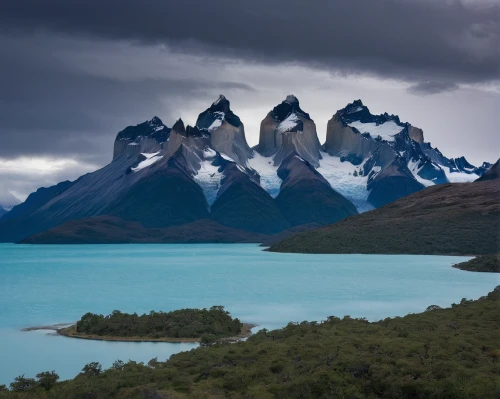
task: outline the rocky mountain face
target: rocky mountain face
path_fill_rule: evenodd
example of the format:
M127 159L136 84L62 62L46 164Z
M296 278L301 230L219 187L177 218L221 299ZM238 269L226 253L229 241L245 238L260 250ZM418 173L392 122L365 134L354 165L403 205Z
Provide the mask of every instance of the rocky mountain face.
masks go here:
M407 123L402 123L398 116L389 114L373 115L361 101L357 100L337 112L328 123L326 141L323 148L328 155L340 157L341 161L348 162L359 167L362 176L367 177L367 202L374 206L378 207L431 185L452 182L473 181L491 165L485 163L480 169L469 164L464 157L455 159L448 159L436 148L425 142L422 130Z
M309 115L300 108L298 99L294 95L289 95L282 103L278 105L271 111L261 123L259 143L255 150L263 156L268 157L272 156L274 165L279 166L284 159L294 152L315 167L319 167L320 151L320 143L317 136L316 125Z
M162 150L169 138L171 129L164 125L160 118L155 117L150 120L135 126L130 126L119 132L114 143L113 159L115 159L124 153L128 156L133 156L142 153L153 153Z
M301 225L315 226L328 224L387 203L431 185L464 180L474 180L484 173L488 164L476 169L463 158L449 160L424 140L422 130L402 122L394 115L374 115L358 100L337 112L329 122L326 142L320 146L315 124L310 115L301 109L298 99L291 95L270 111L261 123L259 144L253 148L248 147L243 122L231 109L229 101L222 95L197 118L195 126L186 126L180 118L170 129L157 117L119 132L115 140L112 162L101 169L83 176L74 182L64 182L52 187L40 189L0 220L0 241L18 241L32 235L64 224L60 232L92 226L92 231L109 231L117 226L133 226L139 223L146 229L141 236L156 242L162 242L157 233L178 226L204 226L217 237L243 237L249 240L286 231L295 231ZM96 227L96 223L104 223L101 215L124 221ZM195 228L183 229L180 240L185 240L185 233ZM201 236L210 243L209 234ZM130 234L127 241L139 236ZM72 236L81 238L81 233L77 232ZM123 237L120 232L113 237Z

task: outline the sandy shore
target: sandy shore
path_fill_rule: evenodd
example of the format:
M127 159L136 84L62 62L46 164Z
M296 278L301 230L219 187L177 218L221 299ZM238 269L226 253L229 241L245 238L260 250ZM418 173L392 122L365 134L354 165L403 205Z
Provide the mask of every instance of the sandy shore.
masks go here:
M178 338L164 337L160 338L142 337L127 337L105 336L78 333L76 330L76 325L68 325L68 323L55 324L57 325L25 328L21 331L47 330L51 330L55 331L59 334L67 337L74 338L92 340L124 342L163 342L174 343L193 342L195 343L201 340L198 338ZM257 326L256 324L243 323L242 331L238 336L221 338L217 341L224 342L235 342L247 338L252 334L251 329Z

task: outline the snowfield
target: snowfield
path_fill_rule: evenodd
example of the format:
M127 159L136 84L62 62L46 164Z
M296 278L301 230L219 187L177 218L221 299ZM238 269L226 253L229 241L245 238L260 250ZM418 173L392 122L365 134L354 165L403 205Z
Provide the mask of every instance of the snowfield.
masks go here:
M203 159L200 159L200 168L193 178L202 189L204 193L209 209L216 200L223 176L223 173L219 172L219 166L212 165L213 159L218 153L214 150L208 147L204 149Z
M472 182L479 178L479 176L473 173L469 174L461 172L452 172L448 169L450 168L443 167L444 173L445 171L446 176L451 183L461 183Z
M254 157L248 160L248 166L258 172L260 176L260 184L273 198L277 197L280 191L282 180L278 177L277 172L278 167L274 165L273 157L265 157L254 151Z
M393 136L401 132L404 128L398 125L393 121L389 121L379 125L376 125L376 123L363 123L359 121L353 121L347 125L355 128L362 133L369 133L371 137L375 139L379 136L386 141L393 141L395 140Z
M145 168L150 166L158 161L163 158L163 155L159 155L160 151L155 153L142 153L141 155L145 156L146 158L147 159L139 163L137 167L133 168L132 167L132 171L137 172Z
M277 130L278 132L283 133L287 132L291 130L296 127L296 125L301 121L295 113L291 113L289 116L278 125Z
M330 184L333 189L352 202L360 213L375 209L368 201L369 190L367 190L367 176L354 176L354 171L358 171L362 169L362 165L356 166L347 161L341 163L340 158L321 152L323 159L320 160L320 166L317 170Z
M435 184L433 181L424 179L418 175L419 171L423 168L419 167L421 168L418 167L419 161L415 161L411 160L408 163L408 168L418 182L422 184L426 187L431 186Z

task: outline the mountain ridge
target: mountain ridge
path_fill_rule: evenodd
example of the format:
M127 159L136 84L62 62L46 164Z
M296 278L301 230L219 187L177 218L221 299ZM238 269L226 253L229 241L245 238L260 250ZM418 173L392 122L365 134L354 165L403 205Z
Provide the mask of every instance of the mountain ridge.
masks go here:
M299 100L292 94L270 111L261 123L259 144L251 149L247 144L243 122L231 109L229 100L221 94L216 101L198 116L195 126L186 126L180 118L170 129L158 117L124 129L116 135L111 163L70 183L62 183L30 196L25 203L14 208L10 217L6 215L0 220L0 241L19 241L29 236L71 221L107 215L142 224L146 228L166 228L208 219L230 228L240 229L256 234L274 234L302 225L325 225L385 204L429 186L449 182L448 176L460 175L461 179L476 180L486 169L486 163L479 168L470 165L465 158L448 159L424 140L422 130L400 121L399 116L387 114L373 115L359 99L336 112L328 124L326 142L321 146L312 117L300 107Z
M337 223L300 233L273 244L268 250L274 252L313 253L340 253L465 255L491 254L500 252L500 186L497 179L467 183L444 184L430 187L369 212L347 218Z

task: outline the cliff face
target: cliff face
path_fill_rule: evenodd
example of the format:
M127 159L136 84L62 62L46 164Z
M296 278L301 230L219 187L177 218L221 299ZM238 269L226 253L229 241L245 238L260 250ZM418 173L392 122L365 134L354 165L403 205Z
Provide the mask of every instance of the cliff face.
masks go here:
M323 146L324 151L333 156L345 157L355 164L366 158L377 149L379 145L375 142L355 131L353 127L347 126L342 120L340 115L336 114L328 121L327 128L327 134L325 143Z
M265 157L274 156L274 163L277 167L290 153L295 152L316 167L319 166L320 152L320 144L317 135L315 122L300 107L298 99L294 95L289 95L285 100L271 111L261 123L259 143L255 150Z
M168 141L171 129L164 125L160 118L155 117L150 120L135 126L130 126L118 133L114 143L113 160L125 153L129 158L140 153L151 153L159 151L163 149L165 143Z
M217 101L213 103L210 107L199 115L195 126L210 137L211 147L216 151L225 154L239 164L246 165L248 158L252 156L252 151L247 143L245 135L244 126L240 119L230 110L230 103L222 94Z

